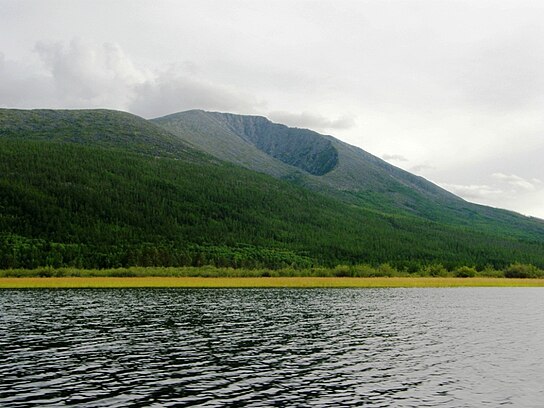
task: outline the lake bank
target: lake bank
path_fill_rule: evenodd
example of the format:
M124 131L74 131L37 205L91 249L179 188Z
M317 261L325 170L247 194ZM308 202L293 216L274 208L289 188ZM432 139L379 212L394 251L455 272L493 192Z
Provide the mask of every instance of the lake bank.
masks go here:
M478 277L474 278L428 277L376 277L362 278L340 277L17 277L0 278L0 288L137 288L152 287L207 288L254 288L258 287L269 288L283 287L302 288L339 288L343 287L350 288L413 287L544 287L544 279L511 279Z

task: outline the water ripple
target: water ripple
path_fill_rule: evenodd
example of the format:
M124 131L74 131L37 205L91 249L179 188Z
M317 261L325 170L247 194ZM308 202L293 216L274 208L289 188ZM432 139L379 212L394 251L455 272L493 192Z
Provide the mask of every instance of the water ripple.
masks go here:
M5 290L0 292L0 406L9 407L74 405L80 407L198 406L213 407L236 406L328 406L407 407L540 406L544 398L544 291L540 289L494 288L454 289L201 289Z

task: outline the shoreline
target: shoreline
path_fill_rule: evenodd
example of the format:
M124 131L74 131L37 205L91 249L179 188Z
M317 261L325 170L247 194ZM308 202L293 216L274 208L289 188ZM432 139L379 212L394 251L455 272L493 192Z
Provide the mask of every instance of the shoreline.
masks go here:
M1 277L0 282L0 289L51 288L194 288L404 288L477 287L544 287L544 279L515 279L482 277L466 278L440 277Z

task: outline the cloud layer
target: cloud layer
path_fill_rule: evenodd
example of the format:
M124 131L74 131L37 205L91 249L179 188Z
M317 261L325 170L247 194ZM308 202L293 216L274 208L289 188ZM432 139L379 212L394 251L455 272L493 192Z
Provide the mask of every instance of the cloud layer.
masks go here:
M171 66L161 71L146 69L137 66L118 44L106 43L99 45L73 40L68 43L58 42L37 42L33 49L39 63L30 70L17 61L6 61L4 54L0 54L0 106L29 108L40 107L96 108L103 107L128 111L149 118L185 110L199 108L213 110L243 112L251 112L262 103L237 89L201 79L185 64L178 67Z
M534 215L542 217L540 204L544 198L544 184L541 180L534 178L528 179L512 174L495 173L490 175L488 179L489 183L480 185L472 184L465 185L455 184L442 184L442 186L450 191L467 199L479 203L504 208L509 208L527 215Z
M103 106L107 105L120 106L127 106L128 102L134 97L134 90L137 85L144 83L149 79L149 74L136 68L130 59L117 44L106 43L99 46L95 46L72 40L69 44L37 42L34 48L42 63L54 93L52 96L57 100L57 104L63 104L67 106Z
M295 113L283 111L274 111L269 113L270 119L277 122L291 126L321 130L328 130L349 129L355 126L355 121L353 117L348 116L344 116L334 119L330 119L321 115L316 114L309 112Z

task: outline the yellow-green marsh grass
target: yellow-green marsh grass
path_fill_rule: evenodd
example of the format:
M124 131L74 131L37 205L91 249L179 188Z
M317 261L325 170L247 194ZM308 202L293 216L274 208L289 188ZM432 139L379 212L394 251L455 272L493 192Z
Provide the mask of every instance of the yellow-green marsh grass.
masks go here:
M478 277L474 278L430 277L378 277L372 278L328 277L21 277L19 278L0 278L0 288L125 288L156 287L215 288L253 288L257 287L328 288L369 288L392 287L521 287L544 287L544 279L511 279Z

